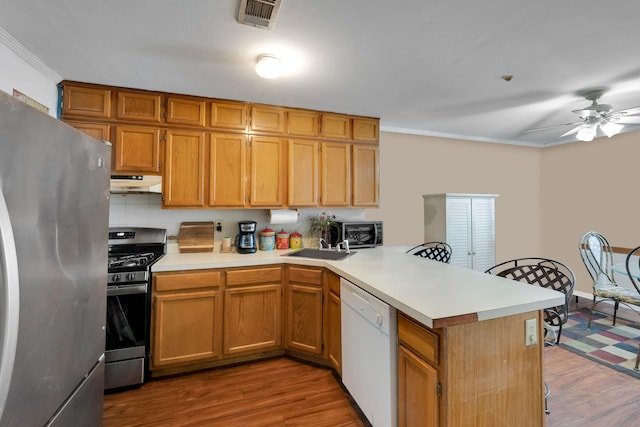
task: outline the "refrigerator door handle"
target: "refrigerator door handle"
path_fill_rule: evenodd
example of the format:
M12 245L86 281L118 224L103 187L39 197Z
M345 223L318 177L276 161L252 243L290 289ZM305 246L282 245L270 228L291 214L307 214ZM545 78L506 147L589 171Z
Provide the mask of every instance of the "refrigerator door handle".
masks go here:
M0 326L0 422L1 422L9 391L16 353L19 322L19 278L16 246L12 226L6 201L0 185Z

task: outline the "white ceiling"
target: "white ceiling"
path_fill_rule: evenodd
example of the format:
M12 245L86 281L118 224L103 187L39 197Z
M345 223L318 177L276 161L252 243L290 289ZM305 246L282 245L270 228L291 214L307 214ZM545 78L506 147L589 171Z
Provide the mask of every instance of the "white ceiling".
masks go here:
M237 23L238 0L0 0L0 26L64 79L378 117L384 130L539 146L574 141L574 136L559 137L569 126L528 133L526 129L573 122L579 118L570 111L590 105L577 93L594 87L607 89L600 100L618 110L640 105L640 1L557 0L283 0L273 30L263 30ZM253 68L258 54L276 53L287 68L280 80L259 79ZM515 76L509 83L500 77L507 74ZM640 130L638 124L624 130Z

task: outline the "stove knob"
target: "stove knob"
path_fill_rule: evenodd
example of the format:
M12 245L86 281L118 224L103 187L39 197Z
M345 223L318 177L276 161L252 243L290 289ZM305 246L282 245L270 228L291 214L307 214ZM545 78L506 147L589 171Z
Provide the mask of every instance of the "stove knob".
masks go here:
M129 281L134 281L135 279L135 274L133 273L129 273L128 275L127 273L126 280Z
M118 282L122 279L121 278L119 274L114 274L112 277L112 281L114 282Z

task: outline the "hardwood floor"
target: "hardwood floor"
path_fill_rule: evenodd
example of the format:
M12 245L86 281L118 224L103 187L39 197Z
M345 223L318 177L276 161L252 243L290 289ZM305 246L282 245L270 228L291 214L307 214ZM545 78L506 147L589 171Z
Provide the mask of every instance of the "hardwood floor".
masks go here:
M283 357L254 363L149 381L140 388L118 393L106 394L104 406L104 427L141 426L149 427L202 426L317 426L364 426L350 400L330 370L309 365Z

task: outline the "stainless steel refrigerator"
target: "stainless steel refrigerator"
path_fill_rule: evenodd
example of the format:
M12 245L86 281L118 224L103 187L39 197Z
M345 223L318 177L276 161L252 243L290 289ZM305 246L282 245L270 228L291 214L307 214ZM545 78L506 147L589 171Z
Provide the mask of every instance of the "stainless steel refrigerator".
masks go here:
M102 426L105 334L109 180L111 148L109 144L92 138L0 91L0 426Z

